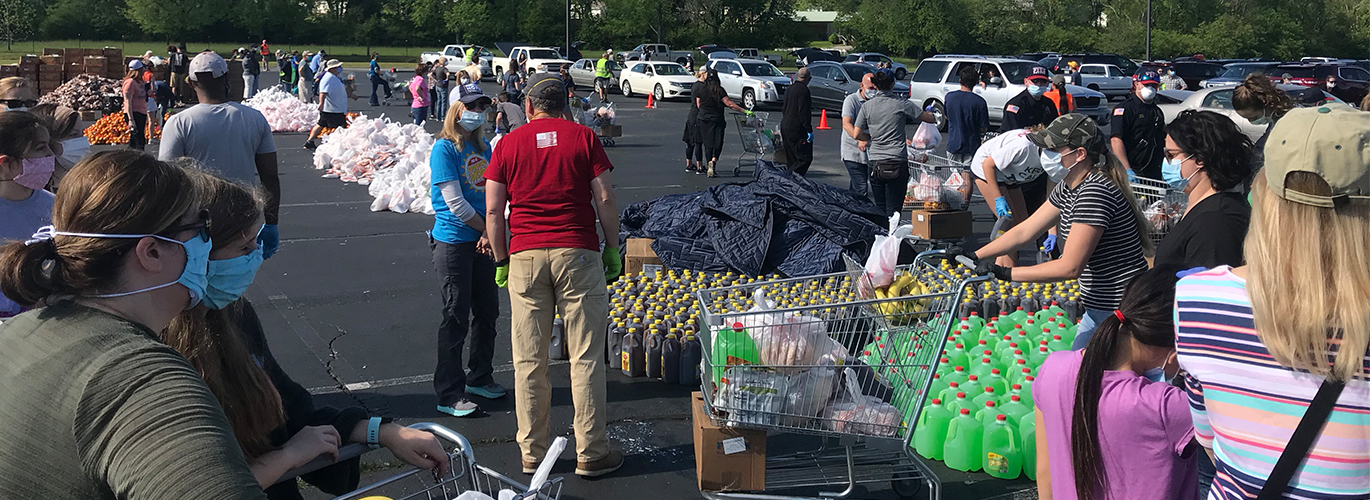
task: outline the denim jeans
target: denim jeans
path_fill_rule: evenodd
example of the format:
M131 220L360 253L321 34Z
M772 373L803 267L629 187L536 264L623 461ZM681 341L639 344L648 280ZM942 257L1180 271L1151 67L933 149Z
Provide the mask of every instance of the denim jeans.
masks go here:
M880 209L882 214L887 215L901 212L905 200L910 173L907 168L900 168L897 178L886 180L875 176L871 177L870 186L876 206ZM879 160L905 163L907 160Z
M870 170L867 164L844 160L843 162L849 174L850 180L850 190L860 197L870 198L870 193L869 183L870 175Z
M369 101L370 105L375 106L380 104L379 99L380 90L383 89L386 99L392 98L392 91L388 83L381 78L377 77L370 79L372 86Z
M437 120L441 121L445 119L449 105L450 105L449 100L450 95L446 86L439 86L435 88L435 98L433 102L434 110L434 114Z
M1072 345L1072 350L1080 350L1085 348L1097 327L1112 311L1085 308L1079 324L1075 338Z
M258 91L258 75L253 75L244 73L243 76L245 84L243 99L251 99Z
M421 126L427 117L429 112L429 107L425 106L426 107L412 107L411 110L415 125Z

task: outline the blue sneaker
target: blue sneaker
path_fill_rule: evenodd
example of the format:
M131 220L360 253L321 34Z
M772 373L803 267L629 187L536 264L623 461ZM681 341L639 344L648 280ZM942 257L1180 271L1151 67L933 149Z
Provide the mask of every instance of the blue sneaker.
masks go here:
M474 403L466 399L462 399L450 405L437 405L437 411L456 417L466 417L476 412L480 408Z
M476 395L488 399L498 399L504 397L506 394L506 390L499 384L493 382L489 384L481 387L465 386L465 390L467 393Z

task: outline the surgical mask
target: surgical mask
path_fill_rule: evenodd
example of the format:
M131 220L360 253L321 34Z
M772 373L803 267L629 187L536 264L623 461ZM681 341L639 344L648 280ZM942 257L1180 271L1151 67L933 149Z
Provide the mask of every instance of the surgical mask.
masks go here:
M260 247L245 255L228 259L208 261L208 279L204 297L205 306L215 309L223 309L242 296L255 279L255 275L263 261L263 251Z
M1253 125L1266 125L1270 123L1271 119L1268 112L1262 116L1258 118L1253 120L1248 121Z
M1163 366L1145 370L1142 376L1153 382L1161 382L1165 381L1165 375L1164 366Z
M91 146L88 139L83 136L62 141L62 145L63 151L62 158L68 165L73 165L81 160L84 156L88 154Z
M207 237L196 236L185 242L155 234L121 234L81 233L56 231L54 226L43 226L25 244L31 244L51 239L58 235L75 237L96 238L135 239L150 237L180 245L184 248L186 255L186 264L176 281L132 291L107 294L89 295L93 298L113 298L133 295L168 287L179 283L186 288L189 294L189 301L185 309L193 308L204 297L208 281L208 271L209 255L212 249L212 240Z
M1148 86L1143 86L1139 91L1139 96L1144 102L1149 102L1155 98L1157 91L1154 87Z
M22 168L21 173L12 179L7 179L15 182L26 188L37 190L43 189L51 178L55 168L55 157L50 155L49 156L38 158L25 158L21 160Z
M468 132L477 130L480 127L486 122L486 116L482 113L471 111L464 111L459 121L459 125Z
M1333 82L1329 82L1331 81L1327 82L1326 87L1330 89L1336 87L1336 84Z
M1186 157L1185 159L1167 159L1163 161L1161 172L1163 180L1168 184L1171 189L1180 191L1184 191L1189 184L1190 179L1199 172L1197 170L1188 177L1182 177L1181 165L1190 158Z
M874 89L870 89L863 92L863 97L867 100L874 98L878 93L878 91Z
M1045 94L1049 87L1047 86L1027 85L1027 89L1030 94L1035 97L1039 97Z
M1044 149L1039 156L1039 160L1045 172L1051 181L1058 183L1062 181L1068 173L1068 169L1063 166L1061 159L1061 154L1051 150Z

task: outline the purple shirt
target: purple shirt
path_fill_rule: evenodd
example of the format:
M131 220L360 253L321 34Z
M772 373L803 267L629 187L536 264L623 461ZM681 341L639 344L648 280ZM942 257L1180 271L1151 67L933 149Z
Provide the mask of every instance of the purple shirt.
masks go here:
M1187 397L1182 389L1163 383L1152 382L1130 371L1104 371L1098 413L1098 430L1109 492L1096 492L1095 497L1116 500L1160 498L1182 500L1196 500L1198 480L1195 454L1203 452L1196 446L1190 446L1194 433ZM1083 357L1082 351L1061 351L1050 355L1039 369L1039 375L1033 385L1034 402L1043 415L1044 429L1037 429L1047 437L1053 499L1062 500L1077 499L1070 442L1076 382Z

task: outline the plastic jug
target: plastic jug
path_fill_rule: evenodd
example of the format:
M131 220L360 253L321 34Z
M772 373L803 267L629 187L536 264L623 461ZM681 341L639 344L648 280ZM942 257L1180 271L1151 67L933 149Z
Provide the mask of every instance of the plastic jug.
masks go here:
M970 413L970 409L959 409L958 415L949 422L943 449L944 461L949 468L965 472L977 471L982 468L981 454L983 441L983 427Z
M662 368L664 336L660 334L654 333L647 337L645 362L646 370L646 374L648 378L657 379L662 379Z
M609 369L621 369L621 365L622 341L628 330L623 321L619 321L610 331L606 344L606 355Z
M1016 389L1010 393L1019 395L1022 401L1030 406L1035 406L1032 393L1032 385L1035 378L1030 375L1025 375L1022 381L1012 387Z
M936 373L944 375L948 374L955 368L950 365L949 359L944 356L941 356L937 366Z
M1059 314L1065 314L1066 312L1064 308L1060 305L1058 301L1052 301L1047 309L1051 312L1050 316L1053 317L1057 316Z
M1001 413L998 409L996 401L987 401L974 415L977 421L978 421L986 428L993 423L995 416Z
M1000 479L1016 479L1021 473L1023 463L1021 446L1019 438L1013 428L1008 424L1006 415L999 414L993 423L985 428L983 441L984 451L982 467L987 474Z
M1042 307L1032 315L1035 322L1040 325L1043 325L1055 317L1055 311L1054 311L1048 307ZM1055 305L1055 302L1050 303Z
M987 357L983 358L979 358L970 372L970 374L982 379L988 376L992 370L995 370L994 363L990 358Z
M1021 325L1026 321L1029 315L1022 306L1018 306L1009 316L1016 324Z
M1005 348L997 351L997 357L998 361L1001 366L1012 366L1014 363L1015 352L1021 352L1020 345L1016 342L1004 342Z
M956 366L954 369L942 378L950 385L951 382L964 383L969 380L969 375L963 366Z
M986 322L982 316L978 312L972 311L966 319L970 323L972 324L975 330L983 330L986 324Z
M1053 335L1048 342L1047 346L1051 352L1063 351L1071 349L1071 344L1064 339L1061 335Z
M990 326L985 328L980 339L985 341L990 349L997 351L1004 335L999 334L997 328Z
M998 300L987 297L981 301L981 317L994 319L999 315L1001 307Z
M992 369L990 373L987 377L981 379L981 383L987 388L993 388L998 396L1003 396L1007 394L1010 386L1008 380L1002 376L1001 371L997 369Z
M758 350L752 338L741 323L737 322L730 328L722 328L718 330L712 352L712 359L714 384L718 384L724 372L728 366L734 366L752 364L759 364Z
M933 399L931 404L923 410L916 425L914 439L916 452L923 457L935 460L942 460L945 441L949 423L953 417L952 413L943 406L940 399Z
M679 382L681 385L692 386L700 386L700 372L702 361L702 347L701 343L695 335L687 335L681 346L680 368Z
M949 385L938 392L934 393L929 393L942 400L950 402L955 398L956 393L964 391L959 388L959 382L951 382Z
M949 386L942 377L941 373L935 373L928 387L927 394L937 397L940 396L941 392Z
M1030 479L1035 481L1037 478L1037 454L1035 434L1035 413L1031 411L1021 417L1018 427L1023 458L1022 463L1023 472Z
M1009 425L1017 429L1023 416L1029 414L1033 414L1033 409L1024 404L1019 396L1015 395L1010 395L1008 401L999 406L999 412L1008 416L1008 421Z
M641 333L636 329L630 328L628 333L624 338L622 344L622 351L621 368L624 374L631 377L640 377L645 376L645 352Z
M954 366L971 367L969 362L970 358L968 353L964 348L964 344L958 343L946 356Z
M559 315L555 315L551 330L551 334L549 355L549 359L556 360L568 360L569 358L565 335L564 322Z
M1034 351L1028 360L1030 365L1034 367L1040 367L1041 365L1049 355L1049 351L1048 347L1040 347Z
M1009 383L1010 387L1015 384L1021 384L1026 376L1034 376L1035 373L1033 369L1027 365L1025 360L1019 360L1023 362L1015 365L1015 367L1018 371L1010 378Z
M680 380L681 344L676 333L667 334L662 350L661 363L661 377L664 382L670 384L678 384Z
M979 381L978 376L974 375L970 375L965 383L960 384L961 391L966 392L972 398L983 392L983 383Z
M1036 296L1031 292L1028 293L1021 302L1020 305L1027 316L1031 317L1034 312L1040 310L1040 302Z
M962 409L968 409L972 408L970 400L966 396L966 392L957 392L955 396L947 406L948 410L954 413L958 412Z
M1063 339L1069 343L1073 343L1079 326L1075 323L1059 324L1060 333Z
M972 401L972 406L976 408L981 408L985 407L987 402L997 404L999 399L994 388L992 387L985 387L983 392L977 396Z

